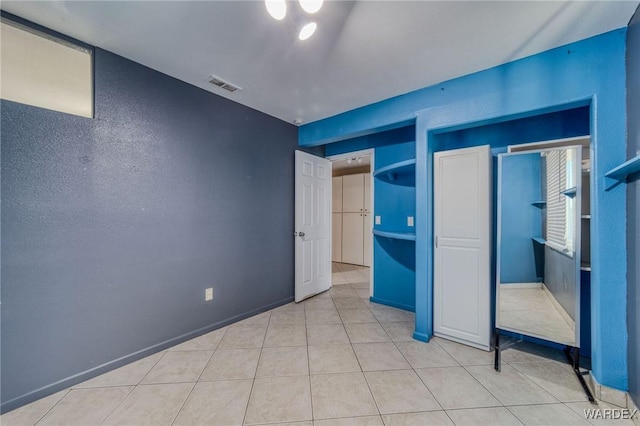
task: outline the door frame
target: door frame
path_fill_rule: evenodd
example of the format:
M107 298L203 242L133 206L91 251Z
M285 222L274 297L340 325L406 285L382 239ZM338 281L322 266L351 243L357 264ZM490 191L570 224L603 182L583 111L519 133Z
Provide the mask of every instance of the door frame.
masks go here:
M370 182L371 186L370 193L370 210L373 216L372 225L372 229L375 225L374 196L375 180L373 176L375 161L375 149L371 148L370 149L360 150L324 157L332 162L351 158L355 156L363 156L370 155ZM369 255L371 260L370 273L370 297L373 297L374 285L374 269L375 265L373 253L375 243L372 242ZM334 225L331 222L331 227ZM332 172L332 178L333 176L333 170ZM332 222L332 214L331 216L331 220ZM331 245L332 241L330 241Z

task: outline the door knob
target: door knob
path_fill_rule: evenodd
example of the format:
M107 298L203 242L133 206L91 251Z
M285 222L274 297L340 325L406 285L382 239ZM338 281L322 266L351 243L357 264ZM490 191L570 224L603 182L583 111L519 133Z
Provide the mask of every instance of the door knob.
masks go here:
M305 233L303 232L298 232L298 236L303 237L305 236Z

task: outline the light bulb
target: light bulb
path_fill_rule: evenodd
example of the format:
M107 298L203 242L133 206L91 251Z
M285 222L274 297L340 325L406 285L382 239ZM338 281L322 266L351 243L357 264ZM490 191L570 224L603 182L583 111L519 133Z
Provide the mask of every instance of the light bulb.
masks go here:
M299 39L303 41L311 37L315 31L317 27L317 25L314 21L303 26L299 34Z
M310 14L317 13L315 12L319 11L323 4L323 0L299 0L300 5L304 11Z
M285 0L265 0L266 8L268 12L274 19L278 20L282 20L286 15L286 10L287 8Z

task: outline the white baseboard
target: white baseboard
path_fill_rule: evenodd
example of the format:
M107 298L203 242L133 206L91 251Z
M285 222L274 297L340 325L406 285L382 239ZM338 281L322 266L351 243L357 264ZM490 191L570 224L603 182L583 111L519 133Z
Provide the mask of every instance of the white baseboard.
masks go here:
M635 409L636 415L632 417L632 421L633 421L635 425L640 426L640 410L638 406L635 403L629 394L627 394L627 408L633 412Z
M592 391L595 398L602 401L619 407L634 410L634 406L633 401L627 392L616 389L600 384L595 378L590 370L587 382Z
M502 288L506 288L521 289L525 288L538 289L542 287L544 283L538 282L532 282L528 283L524 282L526 283L501 283L500 286Z
M558 312L559 312L563 319L566 323L570 327L575 331L575 322L566 311L562 305L558 302L551 291L543 284L542 288L545 293Z

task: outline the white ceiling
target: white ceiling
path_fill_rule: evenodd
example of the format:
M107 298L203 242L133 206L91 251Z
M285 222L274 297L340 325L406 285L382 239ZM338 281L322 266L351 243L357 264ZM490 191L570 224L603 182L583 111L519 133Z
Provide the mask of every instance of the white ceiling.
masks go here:
M297 39L296 20L304 15L296 2L289 2L289 13L285 21L276 21L267 14L264 1L2 1L1 9L130 59L192 84L289 122L299 119L307 123L456 77L488 68L595 35L626 26L638 5L639 1L553 1L490 2L482 1L325 1L323 8L313 16L319 28L310 39L302 42ZM212 73L243 88L233 94L213 86L205 80Z

